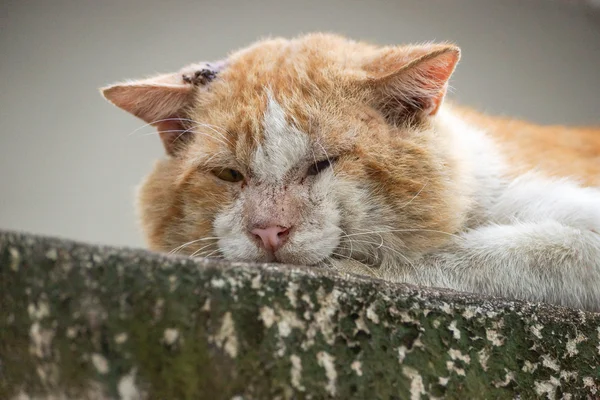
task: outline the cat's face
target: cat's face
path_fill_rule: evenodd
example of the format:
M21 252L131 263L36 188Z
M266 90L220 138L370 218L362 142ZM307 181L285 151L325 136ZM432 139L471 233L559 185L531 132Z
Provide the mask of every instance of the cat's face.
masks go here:
M226 62L194 65L180 73L108 88L104 93L109 100L157 126L170 158L160 161L140 188L139 209L143 225L152 249L246 261L271 261L312 265L339 259L351 259L376 266L386 257L403 258L439 245L458 227L464 218L465 197L459 182L460 166L450 142L436 126L435 116L459 53L454 47L439 46L380 49L329 35L312 35L291 41L279 40L260 42L229 57Z

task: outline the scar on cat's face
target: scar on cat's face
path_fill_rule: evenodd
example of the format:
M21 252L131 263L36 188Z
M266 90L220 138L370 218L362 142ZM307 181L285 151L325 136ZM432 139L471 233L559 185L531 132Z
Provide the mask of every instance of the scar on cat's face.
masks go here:
M436 134L434 120L445 93L447 82L459 58L458 48L448 45L377 47L329 35L309 35L293 40L278 39L263 41L231 55L225 62L194 64L181 72L109 87L103 93L112 102L157 127L169 157L159 163L141 187L138 205L144 229L152 249L248 261L274 261L296 264L320 264L336 258L351 259L375 265L394 251L415 252L442 244L446 237L433 231L451 231L461 224L464 194L451 180L456 160L433 139Z

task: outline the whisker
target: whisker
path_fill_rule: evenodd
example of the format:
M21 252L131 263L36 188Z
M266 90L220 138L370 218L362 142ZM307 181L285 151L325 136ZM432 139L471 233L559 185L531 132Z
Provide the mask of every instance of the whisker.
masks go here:
M166 119L161 119L150 122L139 127L128 134L128 136L130 136L143 129L147 127L160 122L175 121L195 122L196 121L190 119L184 118L164 118Z
M204 246L190 254L190 257L193 257L202 252L202 250L206 248L214 245L216 243L209 243L209 244Z
M376 271L374 267L374 266L362 262L359 263L366 268L368 270L374 275L376 275ZM338 257L347 258L353 261L357 261L358 260L351 259L344 255L336 253L331 253L334 255ZM327 257L326 260L331 261L329 262L336 260L332 257Z
M375 245L378 245L377 249L383 248L389 250L405 259L413 269L416 269L410 259L403 254L397 250L391 247L385 245L384 246L382 241L379 245L375 242L366 241L362 240L356 240L356 242Z
M417 232L421 231L426 232L431 232L443 234L454 237L458 239L465 240L461 236L457 235L447 232L437 230L427 229L396 229L394 230L387 230L373 231L354 233L342 237L354 236L365 235L375 233L382 233L405 232Z
M410 204L416 199L427 185L429 182L429 178L425 183L412 199L401 207L400 207L401 209L404 208Z
M175 143L180 137L186 133L191 132L194 134L200 134L205 136L211 139L213 139L226 146L229 144L220 139L210 135L207 133L199 131L191 131L196 127L191 127L182 132L174 139L172 143Z
M184 130L183 129L165 130L160 132L165 133L174 133L179 132L180 134L174 139L172 143L176 142L180 137L186 133L190 132L194 134L204 135L209 138L219 142L226 146L229 145L233 145L228 141L226 142L205 132L197 131L192 130L196 127L191 127ZM152 133L146 133L140 136L150 136L157 135L159 132L150 132Z
M343 238L347 238L348 243L350 246L350 257L352 257L353 249L352 239L348 238L348 233L339 227L335 227L338 229L342 232L343 236L341 236L341 240Z
M176 247L170 251L169 252L168 254L174 254L181 249L187 246L202 240L202 238L194 240L185 243L181 245Z
M166 133L183 132L185 132L185 130L181 129L175 129L171 130L165 130L160 132ZM150 133L146 133L139 135L142 136L153 136L158 134L158 132L152 132Z
M317 140L316 142L323 151L325 154L328 162L331 166L331 160L327 152L321 143ZM335 177L335 173L332 166L331 168L333 176Z
M211 256L216 253L220 252L222 250L221 249L217 247L216 249L210 249L199 251L200 252L197 251L189 255L190 258L194 257L198 257L207 258ZM209 244L213 246L214 243ZM204 246L207 247L209 246Z
M210 240L218 240L222 238L220 237L203 237L198 239L187 242L171 250L168 254L174 254L184 248L192 244L203 241Z
M357 260L355 260L350 257L349 256L338 253L332 252L331 254L336 256L339 257L355 261Z
M221 252L219 251L221 250L217 248L217 249L213 251L206 255L201 256L204 258L210 258L213 254Z
M218 129L222 132L219 134L225 134L230 135L230 132L226 129L222 127L216 125L210 124L203 122L196 121L194 120L190 120L197 124L214 129Z
M203 123L191 119L185 118L167 118L153 121L149 123L145 124L138 128L128 134L130 136L147 127L160 122L175 121L185 122L189 122L193 124L190 128L183 130L167 130L162 132L172 133L173 132L182 132L175 140L179 139L179 137L185 133L190 132L202 134L216 140L220 140L215 137L203 132L193 131L194 128L199 127L205 127L213 131L223 139L221 142L223 144L233 146L232 142L226 137L224 133L217 131L217 128L220 129L228 135L231 135L228 131L224 129L214 125ZM154 135L158 132L154 132L149 134L144 134L144 136Z
M233 144L225 135L225 134L220 132L215 129L215 126L208 124L197 122L195 122L195 127L205 127L209 129L210 129L217 134L225 141L230 145L233 146ZM230 135L229 132L225 131L226 135Z

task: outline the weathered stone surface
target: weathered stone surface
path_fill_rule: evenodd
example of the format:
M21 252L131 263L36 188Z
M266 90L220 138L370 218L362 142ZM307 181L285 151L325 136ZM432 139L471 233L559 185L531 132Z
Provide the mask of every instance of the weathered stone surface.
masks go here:
M335 274L329 271L287 266L251 265L163 256L141 251L101 247L12 233L0 233L0 398L244 399L285 398L479 398L580 398L600 396L600 315L545 305L516 302Z

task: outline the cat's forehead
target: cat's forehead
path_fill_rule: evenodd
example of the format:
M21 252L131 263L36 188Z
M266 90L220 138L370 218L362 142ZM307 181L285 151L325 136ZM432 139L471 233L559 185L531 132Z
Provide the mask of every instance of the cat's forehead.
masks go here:
M257 141L253 149L249 165L253 173L258 179L266 181L279 181L291 170L307 158L312 151L314 155L313 147L315 138L311 139L307 131L289 121L285 111L273 96L271 92L267 90L267 104L262 119L262 134L261 140Z
M254 119L246 123L255 129L261 121L266 110L273 98L285 109L288 118L292 118L301 123L306 123L311 105L320 104L326 96L330 107L335 107L336 102L343 100L342 91L344 76L348 71L344 68L340 68L338 57L322 49L316 49L307 44L284 40L271 40L233 54L227 61L226 66L219 74L218 78L210 84L208 93L202 91L197 100L199 108L204 108L208 113L225 109L231 113L225 116L233 117L235 113L241 119ZM238 127L245 124L237 123Z
M255 178L261 181L279 181L293 170L304 166L311 159L321 159L327 145L327 135L316 126L314 127L301 116L302 111L294 107L282 100L278 99L271 88L265 88L262 93L257 93L248 99L240 99L235 106L208 113L208 120L203 119L211 129L204 129L202 134L198 139L196 148L191 151L203 153L205 157L212 158L216 153L230 158L229 162L233 161L242 166ZM217 140L207 139L206 133Z
M348 108L347 99L342 98L330 85L315 77L320 73L315 71L310 80L298 67L290 70L263 65L245 65L246 73L242 75L240 63L232 63L229 70L221 75L221 81L216 83L210 96L205 95L192 118L197 121L205 122L228 133L231 144L229 149L234 156L251 170L260 180L279 180L292 169L313 159L320 160L330 151L349 146L348 138L354 133L348 112L341 118L343 108Z
M353 146L353 141L356 135L356 127L346 118L332 118L330 111L309 101L304 102L286 96L267 86L245 99L240 98L238 102L230 107L220 108L208 113L208 122L216 130L210 129L204 131L218 139L211 149L204 147L207 142L201 136L197 147L191 151L203 152L205 157L211 159L217 154L227 154L225 163L234 162L233 166L241 166L253 178L262 182L281 182L286 178L302 172L311 164L337 155ZM219 139L222 132L227 132L227 141Z

